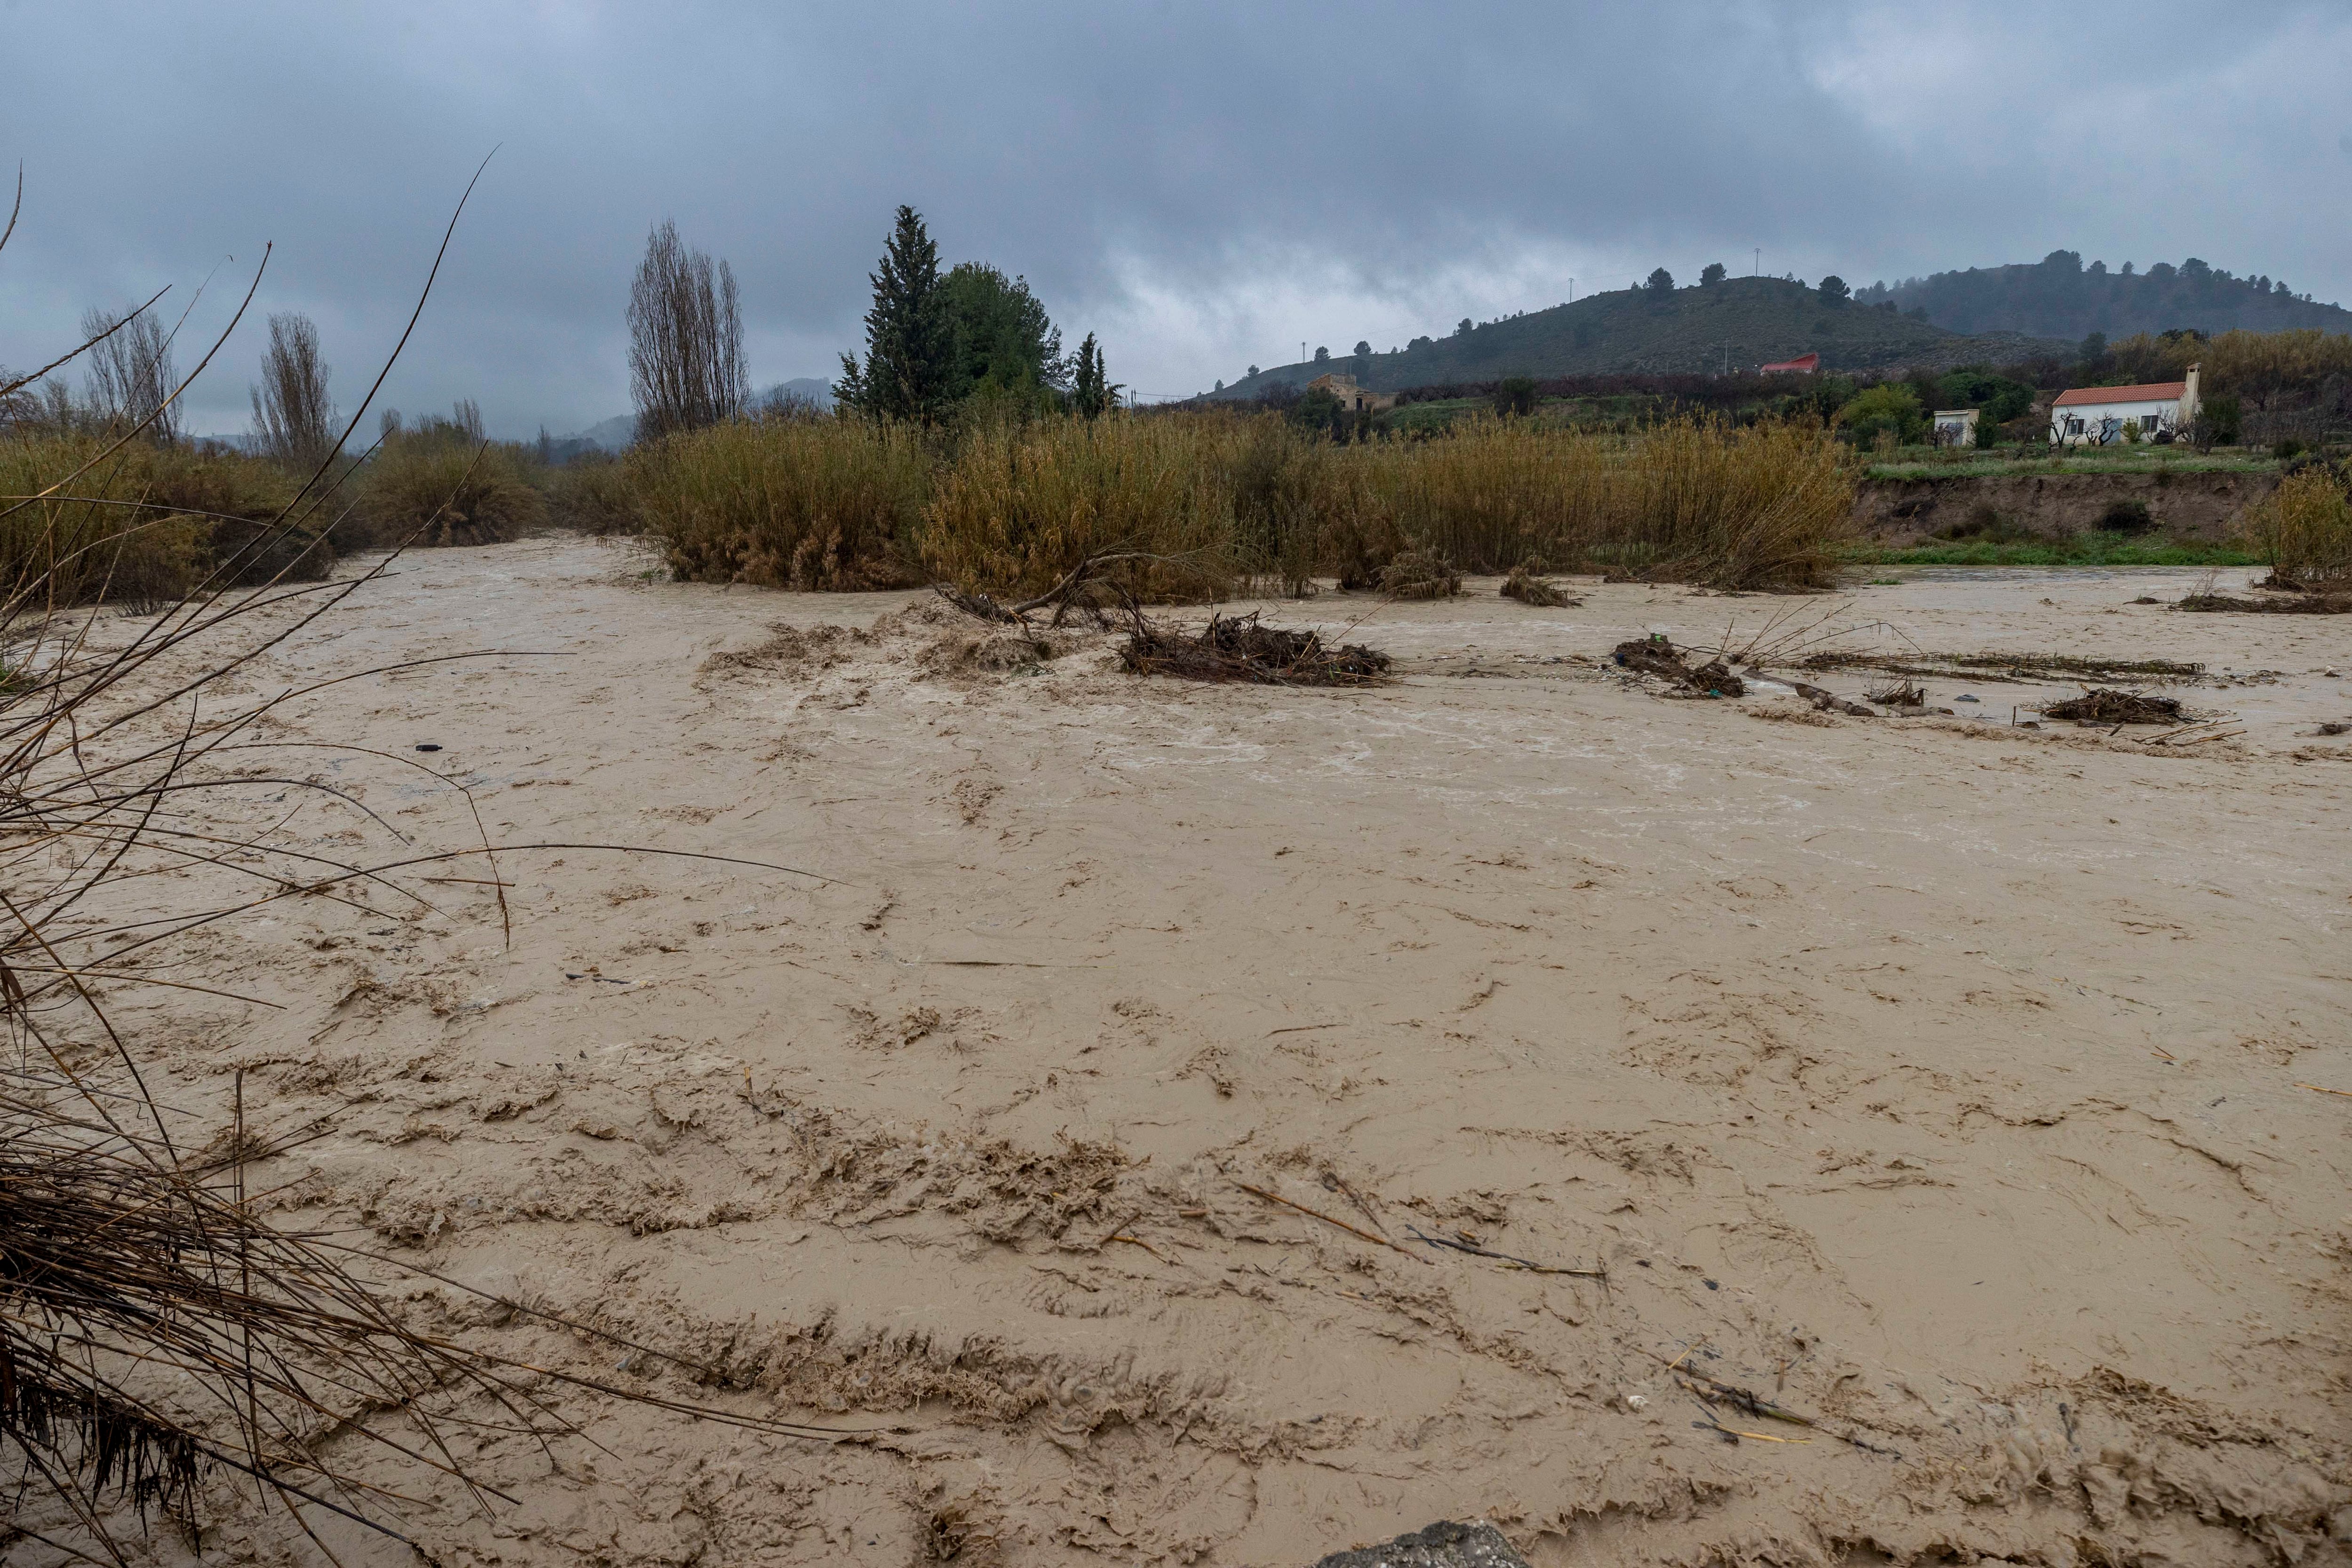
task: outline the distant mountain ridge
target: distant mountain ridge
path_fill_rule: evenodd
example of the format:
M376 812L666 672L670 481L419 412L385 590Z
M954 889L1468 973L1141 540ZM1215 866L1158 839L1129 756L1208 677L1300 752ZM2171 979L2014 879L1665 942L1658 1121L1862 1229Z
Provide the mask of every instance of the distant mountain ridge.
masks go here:
M1873 305L1890 301L1905 313L1923 310L1927 321L1957 332L2017 331L2078 342L2094 331L2113 339L2189 327L2210 335L2233 329L2264 332L2311 327L2336 333L2352 332L2352 310L2293 293L2284 281L2264 276L2239 278L2193 257L2181 264L2158 263L2144 271L2109 271L2103 261L2085 267L2079 253L2059 249L2037 263L1949 271L1857 290L1856 300Z
M2269 277L2240 278L2197 258L2126 273L2084 262L2078 252L2056 250L2039 263L1952 271L1858 289L1849 301L1833 302L1795 279L1736 279L1656 294L1644 287L1595 294L1575 302L1479 324L1385 353L1347 354L1262 369L1210 395L1247 400L1335 370L1380 393L1527 374L1539 378L1609 374L1703 374L1746 370L1817 352L1826 371L1932 371L2040 358L2071 359L2093 331L2115 339L2187 327L2208 333L2312 328L2352 333L2352 311L2298 294Z
M2007 363L2041 354L2072 353L2074 343L2038 340L2010 332L1960 334L1891 310L1823 298L1817 289L1790 279L1748 278L1658 292L1643 288L1594 294L1578 301L1466 328L1442 339L1418 338L1402 350L1314 361L1262 370L1211 395L1229 399L1255 397L1278 385L1297 386L1328 371L1348 374L1372 391L1391 392L1426 385L1486 381L1518 374L1545 378L1580 374L1752 373L1757 366L1818 352L1830 370L1945 370L1973 363Z

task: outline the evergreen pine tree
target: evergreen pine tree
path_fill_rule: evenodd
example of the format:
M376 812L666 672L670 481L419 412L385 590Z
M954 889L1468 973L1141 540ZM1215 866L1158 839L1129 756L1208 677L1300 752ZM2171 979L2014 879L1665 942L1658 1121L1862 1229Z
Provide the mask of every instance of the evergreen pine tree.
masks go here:
M866 317L867 355L862 367L853 354L843 355L843 376L835 388L837 401L868 416L934 423L945 414L953 395L957 371L955 331L942 293L936 243L929 237L922 218L911 206L901 205L877 272L870 275L875 301Z

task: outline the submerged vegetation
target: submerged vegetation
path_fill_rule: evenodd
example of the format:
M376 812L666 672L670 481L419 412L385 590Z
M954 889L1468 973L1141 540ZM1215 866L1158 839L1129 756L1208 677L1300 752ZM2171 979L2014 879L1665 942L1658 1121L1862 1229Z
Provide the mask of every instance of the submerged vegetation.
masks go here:
M431 416L405 422L395 413L385 416L382 441L360 476L358 515L336 535L352 547L388 548L404 543L431 545L485 544L513 538L546 518L546 507L525 452L518 444L490 442L485 437L478 411L470 400L458 403L451 418Z
M2274 585L2339 594L2352 585L2352 499L2347 499L2347 487L2352 487L2352 463L2340 470L2315 464L2287 476L2266 503L2251 510L2243 527L2248 544L2272 570Z
M1557 569L1607 571L1724 587L1804 588L1831 583L1852 527L1852 483L1825 429L1801 421L1740 428L1709 420L1675 421L1632 437L1567 432L1488 416L1425 440L1393 437L1341 444L1272 415L1187 409L1156 414L982 417L935 430L849 417L749 419L646 445L618 464L619 485L635 499L599 502L609 514L636 509L679 579L813 587L867 587L935 575L973 594L1037 595L1090 562L1103 580L1137 597L1205 597L1244 582L1297 595L1325 576L1351 587L1391 586L1389 568L1406 556L1438 563L1413 582L1466 571L1500 574L1537 558Z

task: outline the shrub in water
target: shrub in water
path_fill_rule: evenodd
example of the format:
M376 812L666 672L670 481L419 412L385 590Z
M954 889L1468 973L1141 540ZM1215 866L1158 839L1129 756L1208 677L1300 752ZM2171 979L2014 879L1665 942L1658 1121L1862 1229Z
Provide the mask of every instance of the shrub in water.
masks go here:
M270 465L255 458L133 441L109 454L112 438L88 433L27 430L0 437L0 510L17 509L0 520L0 588L18 611L35 607L14 601L37 582L44 604L158 603L186 592L217 572L224 582L261 582L283 570L292 581L321 577L333 556L308 530L274 526L296 488ZM19 502L54 486L58 494L18 507Z
M2322 468L2311 468L2286 477L2268 501L2250 510L2244 528L2252 545L2272 567L2274 581L2314 590L2339 590L2352 585L2352 500L2347 500L2344 479Z
M1018 598L1045 593L1091 557L1128 556L1106 567L1104 576L1139 597L1183 597L1220 592L1234 576L1234 497L1223 458L1231 426L1220 418L1152 418L1108 416L1098 419L1052 418L1027 425L1006 423L971 433L956 460L942 472L925 524L921 552L928 566L965 590Z
M1839 547L1853 533L1852 481L1825 431L1809 422L1774 423L1737 430L1712 419L1668 423L1643 436L1618 468L1619 484L1597 551L1622 570L1725 589L1825 587L1836 581Z
M632 450L624 462L647 532L661 543L676 579L807 589L854 590L908 585L920 579L911 567L912 544L929 485L929 458L918 435L908 427L852 418L790 416L738 421L672 436Z
M404 426L389 416L383 442L362 468L355 517L334 531L337 542L353 547L390 547L407 542L426 545L485 544L513 538L545 519L544 500L530 482L531 470L519 445L484 441L478 414L469 402L459 405L456 419L430 417Z
M587 453L547 472L546 500L550 522L598 536L618 533L635 534L645 531L645 520L636 489L623 459L605 453Z

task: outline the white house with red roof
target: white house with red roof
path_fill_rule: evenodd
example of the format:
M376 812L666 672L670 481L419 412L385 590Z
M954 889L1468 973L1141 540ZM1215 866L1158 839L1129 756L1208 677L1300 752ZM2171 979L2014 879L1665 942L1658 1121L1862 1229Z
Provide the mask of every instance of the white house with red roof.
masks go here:
M2136 426L2140 439L2168 439L2189 431L2198 416L2200 365L2188 366L2185 381L2123 386L2074 388L2060 394L2052 405L2051 444L2062 446L2105 445L2125 441L2127 426Z

